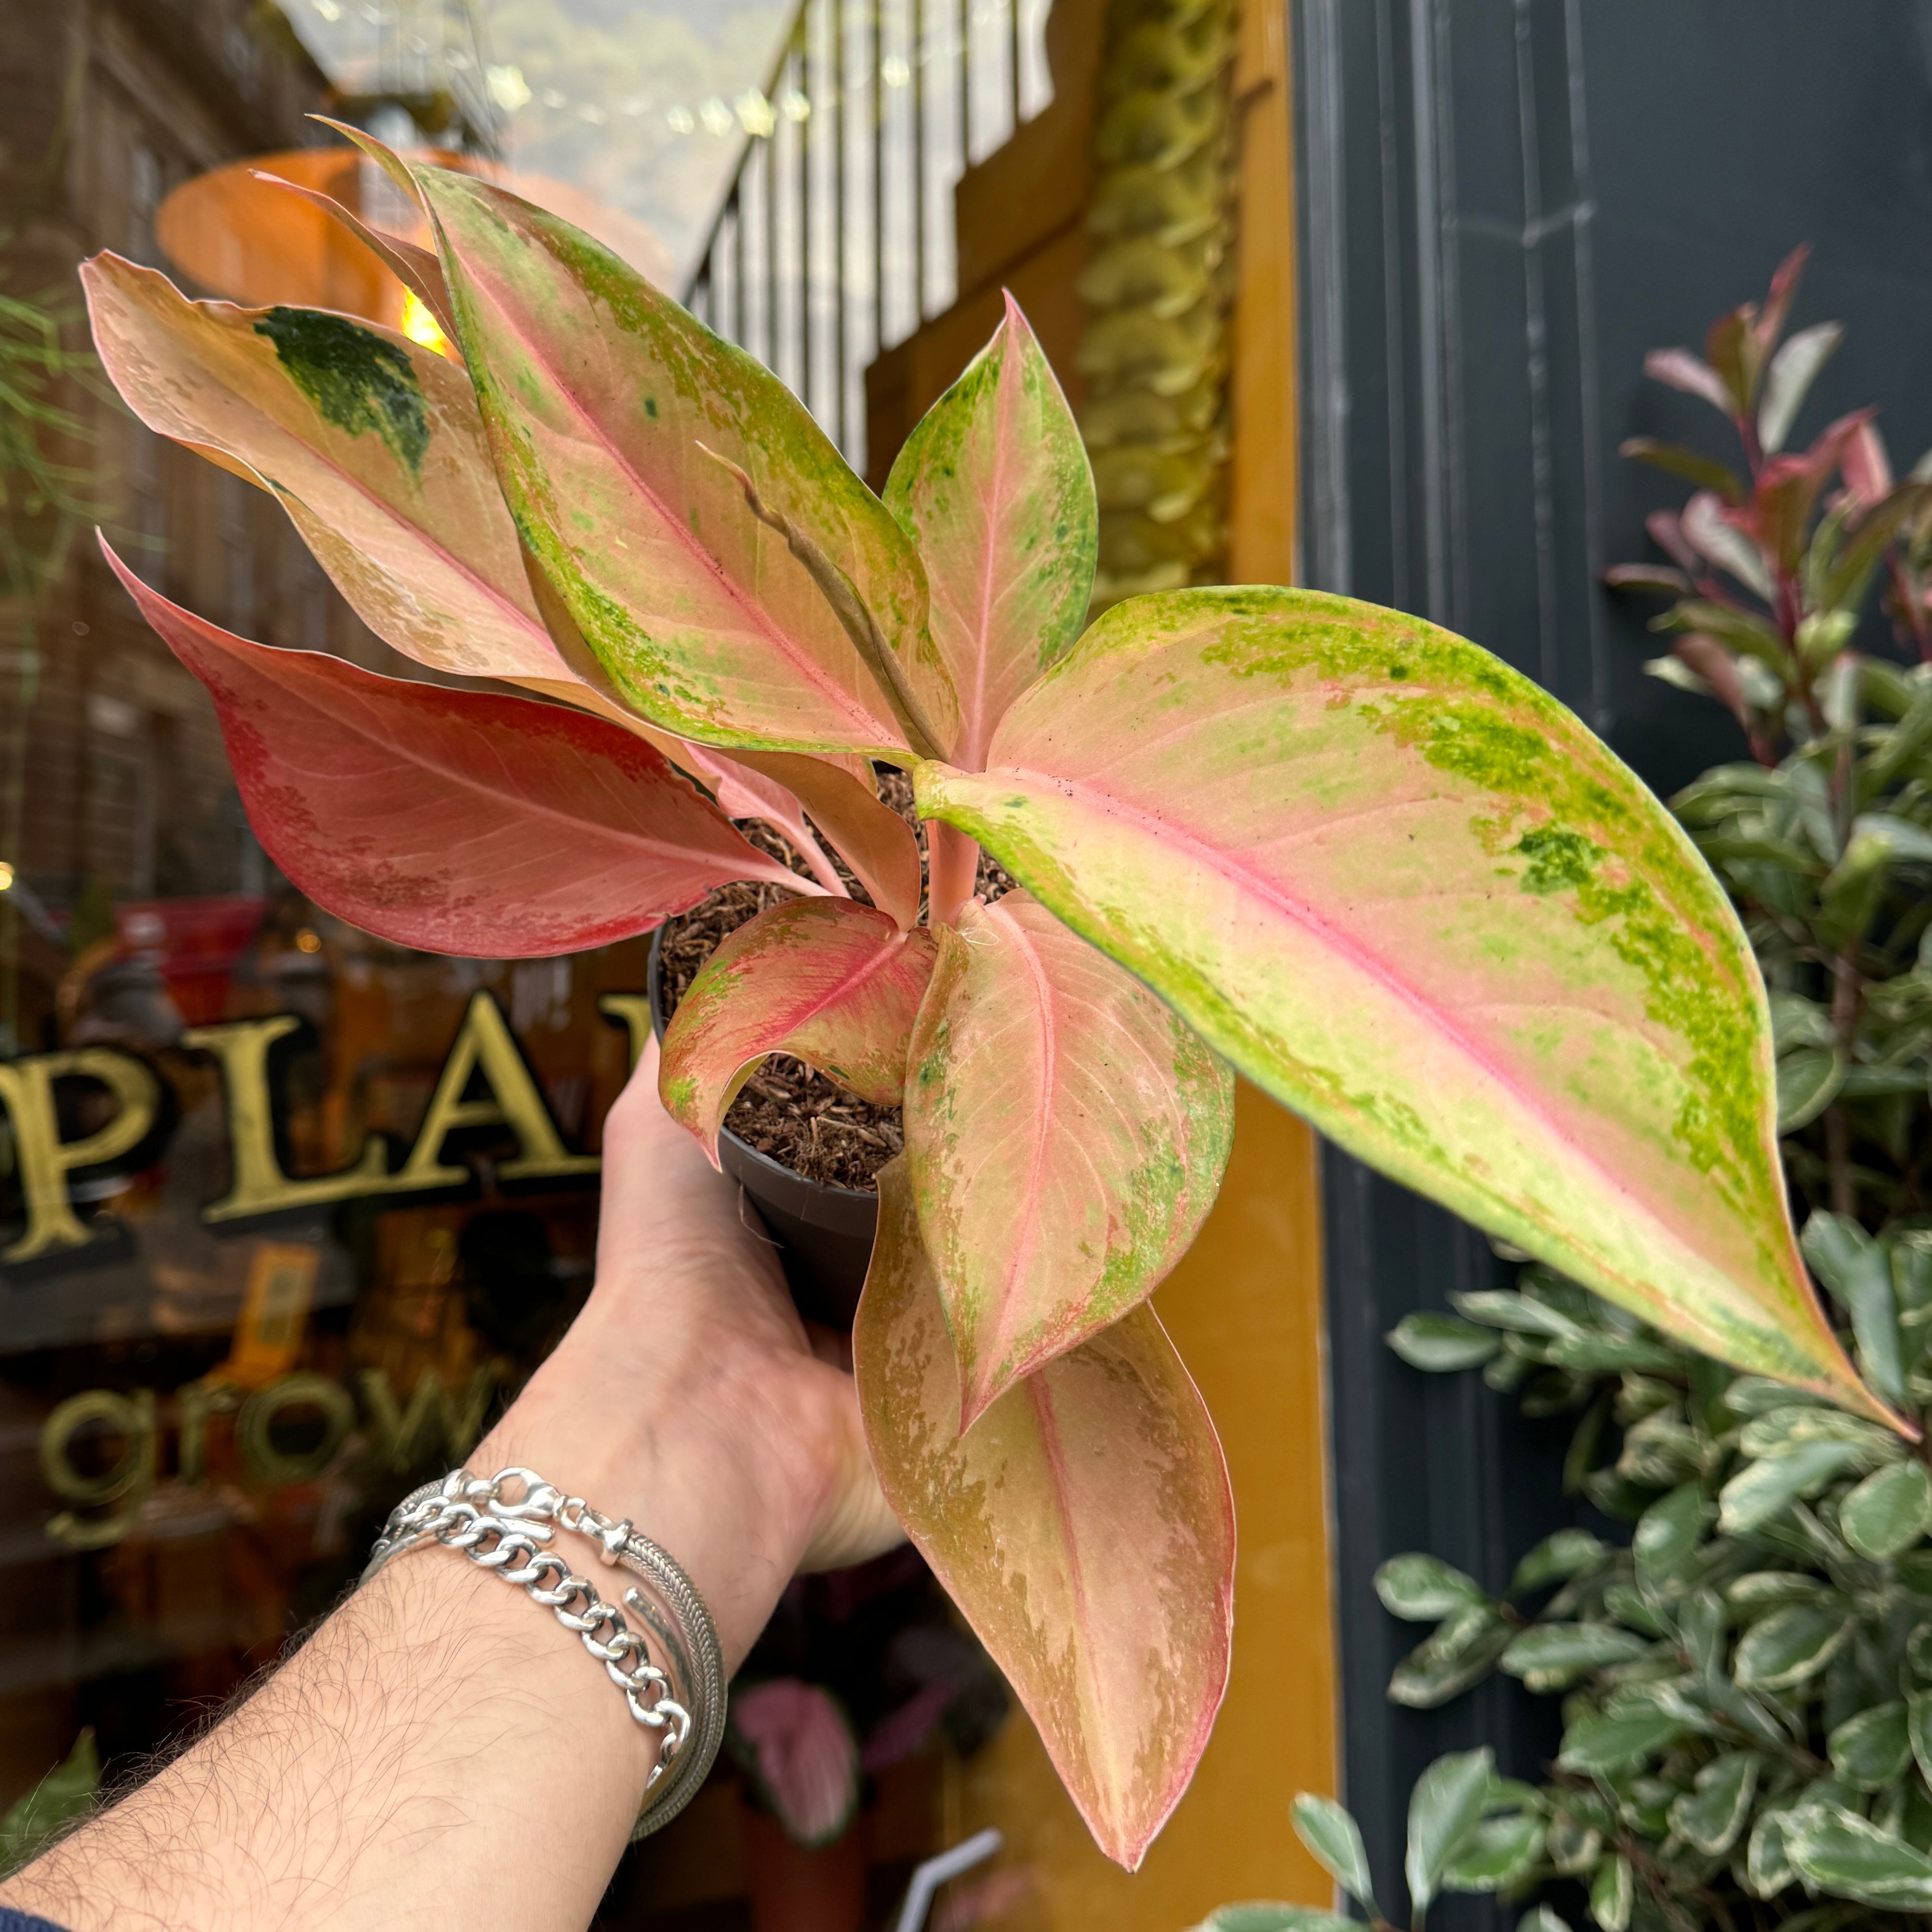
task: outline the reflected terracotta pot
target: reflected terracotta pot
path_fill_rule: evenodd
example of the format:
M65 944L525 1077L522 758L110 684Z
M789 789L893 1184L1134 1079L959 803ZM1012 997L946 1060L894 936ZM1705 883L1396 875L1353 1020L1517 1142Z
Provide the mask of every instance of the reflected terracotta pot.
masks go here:
M742 1815L747 1880L753 1932L862 1932L866 1916L869 1830L868 1818L862 1813L832 1844L814 1849L800 1845L789 1837L774 1817L746 1804Z

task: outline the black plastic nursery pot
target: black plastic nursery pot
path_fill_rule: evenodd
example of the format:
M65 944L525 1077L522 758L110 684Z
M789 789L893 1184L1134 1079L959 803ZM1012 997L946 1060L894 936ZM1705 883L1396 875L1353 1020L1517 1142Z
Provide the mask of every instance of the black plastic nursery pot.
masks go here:
M851 1328L877 1232L878 1204L876 1194L807 1180L749 1145L727 1128L720 1136L719 1159L725 1172L740 1184L780 1250L780 1258L795 1303L804 1316L841 1330ZM666 1027L661 1004L662 928L652 935L648 964L646 989L655 1034L661 1042Z

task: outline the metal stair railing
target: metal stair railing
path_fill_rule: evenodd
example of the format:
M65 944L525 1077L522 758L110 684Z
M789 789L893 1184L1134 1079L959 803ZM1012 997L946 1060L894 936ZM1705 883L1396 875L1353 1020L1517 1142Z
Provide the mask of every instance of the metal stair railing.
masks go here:
M1050 0L802 0L766 88L750 90L734 104L746 146L683 295L687 304L713 328L756 356L797 393L856 468L866 460L865 372L868 364L951 303L956 290L952 189L968 166L990 154L1052 99L1042 34Z

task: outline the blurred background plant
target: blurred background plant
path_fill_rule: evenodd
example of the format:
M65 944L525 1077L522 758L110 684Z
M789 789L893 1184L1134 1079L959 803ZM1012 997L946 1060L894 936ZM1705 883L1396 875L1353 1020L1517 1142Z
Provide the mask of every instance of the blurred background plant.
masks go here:
M1455 1313L1412 1313L1388 1340L1418 1370L1481 1373L1534 1416L1576 1415L1563 1484L1604 1529L1562 1528L1524 1556L1499 1595L1432 1555L1396 1556L1376 1572L1384 1607L1432 1630L1394 1671L1388 1696L1414 1708L1442 1706L1498 1671L1562 1702L1562 1744L1535 1786L1498 1777L1486 1750L1438 1759L1414 1787L1405 1866L1412 1927L1442 1891L1492 1892L1530 1906L1520 1932L1566 1932L1565 1912L1610 1932L1821 1932L1917 1919L1932 1909L1932 1493L1924 1448L1797 1390L1733 1371L1676 1345L1573 1283L1532 1264L1513 1287L1454 1295ZM1777 1052L1780 1136L1806 1257L1861 1371L1918 1429L1932 1406L1932 454L1898 481L1870 410L1840 417L1801 452L1786 446L1810 385L1843 336L1835 322L1786 332L1806 251L1780 266L1767 296L1718 320L1700 356L1678 347L1646 358L1652 377L1710 403L1730 423L1742 460L1640 437L1623 451L1696 485L1688 502L1647 524L1665 559L1606 572L1613 588L1668 598L1653 627L1672 640L1652 674L1724 704L1743 731L1750 757L1710 770L1671 802L1744 919L1768 988ZM1294 1823L1313 1856L1379 1926L1360 1832L1340 1806L1304 1793ZM1225 1907L1200 1932L1338 1932L1346 1920L1303 1906ZM1868 646L1888 620L1898 655Z
M68 1758L28 1794L0 1816L0 1880L31 1862L68 1824L84 1816L92 1806L100 1785L100 1765L93 1731L83 1729Z

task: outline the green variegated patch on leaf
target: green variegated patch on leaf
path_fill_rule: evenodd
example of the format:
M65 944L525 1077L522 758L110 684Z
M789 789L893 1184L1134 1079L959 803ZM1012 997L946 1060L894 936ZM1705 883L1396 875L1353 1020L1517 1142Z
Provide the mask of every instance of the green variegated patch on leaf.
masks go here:
M555 686L576 682L541 620L495 475L469 378L460 367L386 328L323 311L190 302L158 273L104 253L82 268L97 346L123 398L151 429L179 441L274 494L334 584L371 628L399 651L442 671Z
M1791 1234L1777 1148L1770 1034L1762 989L1737 917L1688 841L1635 776L1556 700L1485 652L1414 618L1307 591L1248 590L1175 592L1117 606L1012 706L994 734L981 773L927 762L915 772L920 807L976 837L1047 906L1154 988L1237 1066L1360 1157L1700 1347L1883 1417L1821 1318Z

